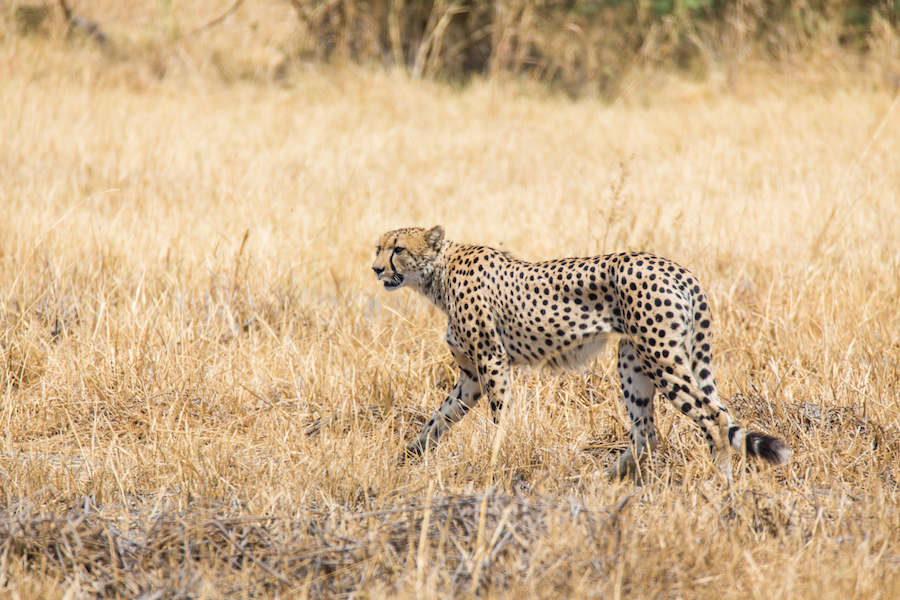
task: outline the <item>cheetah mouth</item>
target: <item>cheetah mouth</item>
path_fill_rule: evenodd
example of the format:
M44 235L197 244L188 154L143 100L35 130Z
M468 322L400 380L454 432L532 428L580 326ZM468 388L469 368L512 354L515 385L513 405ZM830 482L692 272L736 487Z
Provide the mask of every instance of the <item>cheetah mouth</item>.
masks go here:
M396 272L391 278L391 279L384 282L384 288L389 291L394 290L398 288L402 285L404 281L404 277Z

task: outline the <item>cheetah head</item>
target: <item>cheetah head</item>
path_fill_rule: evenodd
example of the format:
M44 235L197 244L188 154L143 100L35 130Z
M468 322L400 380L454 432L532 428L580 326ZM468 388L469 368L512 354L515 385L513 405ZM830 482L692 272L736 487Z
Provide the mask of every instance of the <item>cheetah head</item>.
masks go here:
M427 230L418 227L394 230L382 235L377 244L375 261L372 268L379 280L384 281L385 289L392 291L409 284L421 284L432 271L433 263L437 256L443 242L444 230L439 225Z

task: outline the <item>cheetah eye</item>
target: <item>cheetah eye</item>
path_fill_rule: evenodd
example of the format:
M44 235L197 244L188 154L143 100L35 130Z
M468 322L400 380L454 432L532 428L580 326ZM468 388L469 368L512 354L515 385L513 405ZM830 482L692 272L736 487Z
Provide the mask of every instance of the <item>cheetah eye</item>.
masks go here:
M405 248L401 247L395 247L394 249L394 253L396 254L400 254L406 250Z

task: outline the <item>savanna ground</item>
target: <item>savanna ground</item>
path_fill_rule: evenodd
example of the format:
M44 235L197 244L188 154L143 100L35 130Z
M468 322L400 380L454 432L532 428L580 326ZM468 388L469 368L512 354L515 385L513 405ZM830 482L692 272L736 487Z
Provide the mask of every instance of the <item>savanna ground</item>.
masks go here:
M900 596L900 245L900 115L895 88L866 69L835 62L793 67L759 65L693 79L652 72L637 74L615 100L571 99L514 81L473 82L462 89L370 68L297 66L273 79L283 60L261 37L227 37L227 27L200 42L165 43L111 58L88 40L20 35L5 21L0 52L0 596L17 598L142 597L304 597L891 598ZM424 462L396 469L391 461L452 386L456 371L442 341L444 317L408 290L387 295L369 271L376 237L388 228L441 223L453 240L494 245L529 260L630 249L656 252L689 267L707 285L716 318L715 356L720 393L744 425L785 437L795 455L779 470L736 461L734 489L717 484L707 450L692 425L665 405L657 407L662 443L643 486L609 482L601 473L626 446L627 427L611 355L598 360L589 374L554 377L520 370L515 377L513 419L494 463L490 455L496 431L484 406L474 410ZM154 39L167 22L111 11L106 27L132 19L136 39Z

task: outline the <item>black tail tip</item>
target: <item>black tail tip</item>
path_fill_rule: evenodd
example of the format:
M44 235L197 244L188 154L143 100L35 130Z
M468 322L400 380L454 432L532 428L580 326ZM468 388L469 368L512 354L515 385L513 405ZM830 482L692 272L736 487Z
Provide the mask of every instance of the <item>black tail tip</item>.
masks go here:
M747 433L745 440L746 452L748 456L756 457L775 465L780 465L786 463L789 459L791 455L791 451L782 439L772 436L751 431Z

